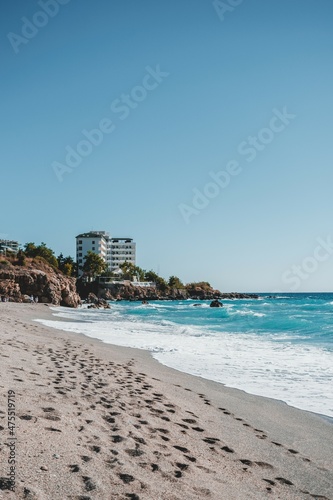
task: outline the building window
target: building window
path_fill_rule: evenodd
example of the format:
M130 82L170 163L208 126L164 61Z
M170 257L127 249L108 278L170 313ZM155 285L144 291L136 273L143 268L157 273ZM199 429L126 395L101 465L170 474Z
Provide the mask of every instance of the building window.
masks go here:
M79 246L78 249L80 251L82 251L82 246Z
M95 243L95 241L92 241L93 246Z
M95 247L93 245L92 250L95 251Z
M79 239L78 244L82 244L82 240L80 240Z
M82 257L82 253L77 254L80 256L78 257Z

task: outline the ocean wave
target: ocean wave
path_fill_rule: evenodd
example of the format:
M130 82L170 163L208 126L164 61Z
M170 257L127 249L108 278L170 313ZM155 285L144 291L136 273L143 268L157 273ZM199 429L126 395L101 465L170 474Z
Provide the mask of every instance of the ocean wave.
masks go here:
M260 317L264 317L267 315L264 313L262 313L251 310L236 310L231 312L235 315L246 316Z
M111 310L52 308L54 320L40 321L45 325L68 331L82 333L90 337L98 338L107 343L149 350L158 361L174 368L226 384L252 393L283 400L292 405L308 410L333 416L333 395L331 389L331 380L333 376L333 354L332 350L333 332L330 309L322 306L332 306L333 302L321 302L319 309L311 309L308 298L291 301L279 301L243 303L231 301L219 309L209 309L209 303L205 302L205 307L194 307L190 301L164 304L154 304L154 308L131 303L111 303Z

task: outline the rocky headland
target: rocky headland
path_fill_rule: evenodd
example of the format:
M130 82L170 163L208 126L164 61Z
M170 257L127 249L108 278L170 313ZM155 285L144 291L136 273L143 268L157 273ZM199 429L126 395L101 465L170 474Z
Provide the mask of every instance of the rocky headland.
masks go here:
M230 293L222 293L204 282L185 285L184 288L169 288L162 290L157 287L152 286L146 287L133 285L129 282L125 284L115 283L106 285L102 285L95 282L83 282L78 279L77 288L81 298L89 302L94 303L94 297L105 300L115 300L119 301L123 300L138 301L167 300L184 300L191 299L196 300L239 299L258 299L258 295L232 292Z
M60 271L48 264L44 259L38 257L34 259L26 259L25 266L15 265L15 261L10 261L4 259L0 261L0 295L2 300L13 302L30 302L32 297L39 302L76 308L82 301L76 290L76 278L66 276Z
M106 307L109 301L120 301L124 300L144 302L158 300L184 300L191 299L200 301L205 300L216 301L226 299L258 299L258 294L230 293L222 293L205 282L191 283L178 288L168 286L164 287L154 286L138 286L129 281L102 284L97 281L86 281L67 276L40 256L35 258L26 258L24 265L19 265L15 259L0 259L0 297L2 301L19 302L31 302L32 296L37 302L76 308L83 300L97 307Z

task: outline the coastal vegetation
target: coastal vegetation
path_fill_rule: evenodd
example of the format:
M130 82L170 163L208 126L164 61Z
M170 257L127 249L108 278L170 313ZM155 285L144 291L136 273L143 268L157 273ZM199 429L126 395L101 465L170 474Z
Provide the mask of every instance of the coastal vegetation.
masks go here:
M89 278L90 282L100 277L98 276L125 280L139 282L148 282L153 283L157 290L162 293L169 293L173 290L186 291L193 293L199 288L207 291L211 290L211 286L208 282L204 282L184 284L179 277L173 275L166 279L162 277L153 270L146 270L126 260L120 267L121 274L108 270L106 264L102 258L92 251L88 251L84 259L84 265L79 269L83 271L82 279ZM59 270L66 276L76 277L78 273L78 267L72 256L64 256L61 252L57 257L54 251L43 242L38 245L32 242L28 242L20 249L16 255L12 253L6 256L7 260L0 261L1 266L13 264L24 268L27 264L27 258L46 262L55 269Z
M57 258L52 249L46 246L44 242L38 245L32 242L29 242L24 245L23 249L20 249L17 254L11 253L6 255L11 264L24 267L27 265L27 258L35 259L45 261L54 268L59 270L65 275L75 277L77 273L77 266L74 260L71 256L64 257L61 252Z
M77 265L71 256L64 257L61 252L57 257L53 250L43 242L38 245L29 241L17 253L9 252L0 261L0 295L5 299L20 302L27 302L33 296L42 302L64 305L75 307L80 303L80 299L86 299L92 294L99 299L106 300L136 300L140 301L155 300L184 300L188 299L205 300L211 300L225 298L257 298L256 296L236 293L222 294L219 290L215 290L207 281L184 284L179 277L172 275L166 280L153 270L147 270L126 261L114 272L110 271L102 258L94 252L88 252L84 259L84 264L80 269L83 275L77 278L78 270Z
M88 251L86 256L84 258L84 263L82 268L84 275L90 278L95 278L101 275L107 271L107 266L104 260L98 255L92 251Z

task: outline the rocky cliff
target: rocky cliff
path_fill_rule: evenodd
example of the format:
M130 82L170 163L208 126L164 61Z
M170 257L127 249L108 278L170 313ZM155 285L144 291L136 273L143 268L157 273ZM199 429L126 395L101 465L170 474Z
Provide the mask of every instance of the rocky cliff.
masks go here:
M14 265L14 261L0 260L0 296L10 301L21 302L29 302L31 295L38 299L39 302L70 307L77 307L81 301L79 296L76 291L76 279L64 275L56 269L50 266L47 262L40 258L34 259L26 259L26 265L22 266Z
M139 301L150 300L184 300L188 299L203 300L226 299L234 299L245 298L258 299L257 295L252 294L234 293L222 293L218 290L213 289L208 283L199 283L187 285L183 288L179 289L175 288L169 288L164 291L158 290L154 287L142 287L134 286L130 283L126 284L116 284L105 286L98 285L97 283L83 283L78 280L77 285L79 293L82 299L87 299L90 293L94 294L99 298L109 300L135 300Z

